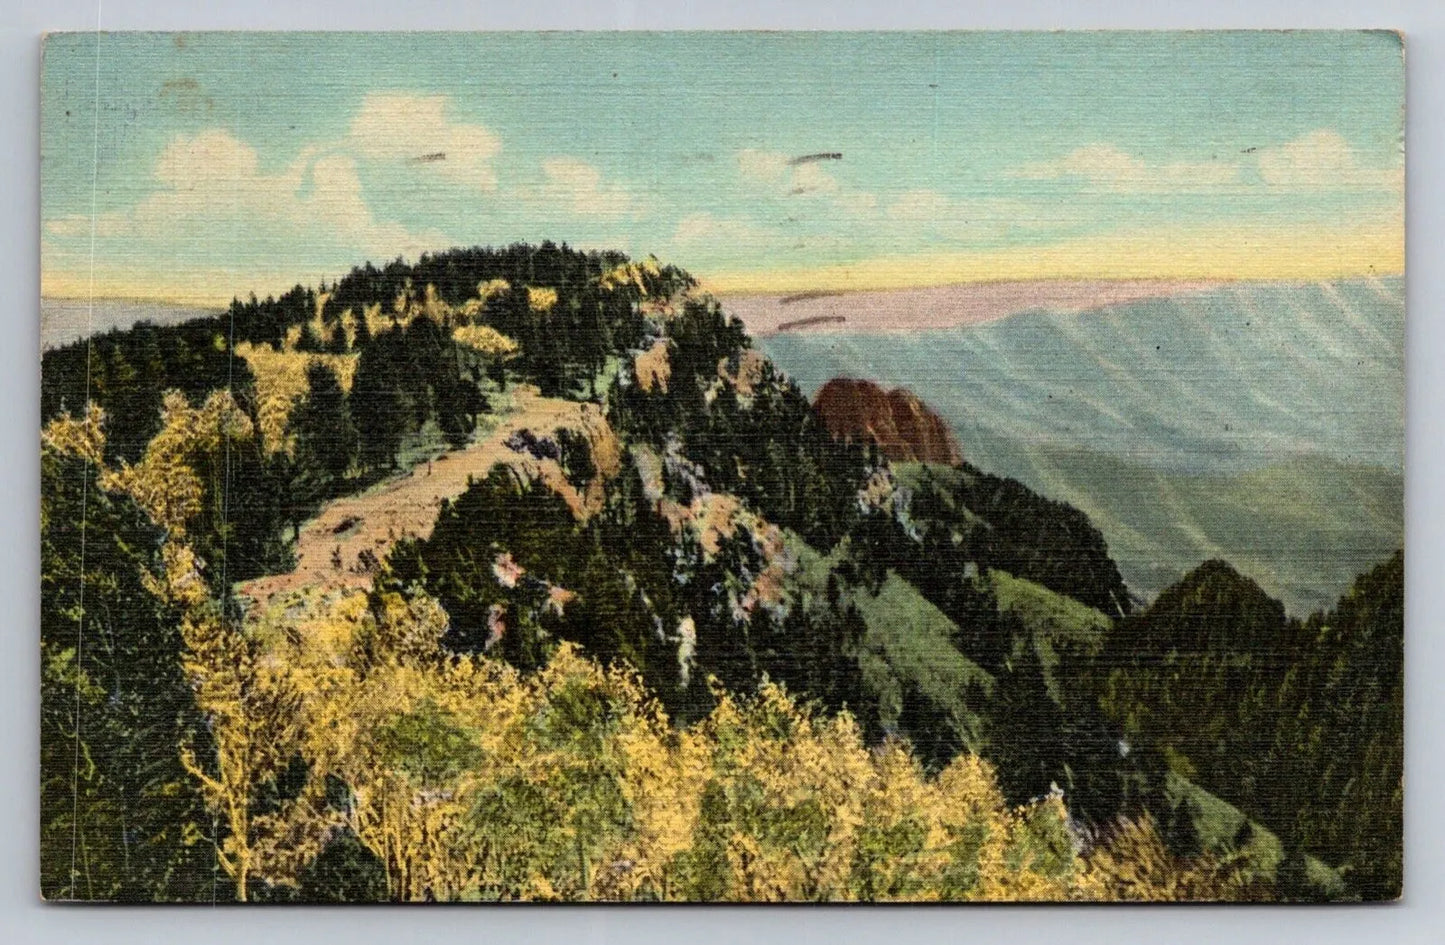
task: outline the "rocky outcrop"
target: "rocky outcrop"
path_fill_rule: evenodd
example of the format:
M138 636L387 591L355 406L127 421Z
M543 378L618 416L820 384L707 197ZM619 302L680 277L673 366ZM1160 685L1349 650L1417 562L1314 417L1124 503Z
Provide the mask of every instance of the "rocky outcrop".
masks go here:
M658 340L651 347L635 356L634 361L634 371L640 389L649 393L655 390L663 393L667 393L671 372L670 360L667 340Z
M946 422L909 390L902 387L887 391L871 381L835 377L826 383L815 396L814 405L829 432L836 438L859 442L874 441L889 461L921 461L958 465L963 462L960 449Z

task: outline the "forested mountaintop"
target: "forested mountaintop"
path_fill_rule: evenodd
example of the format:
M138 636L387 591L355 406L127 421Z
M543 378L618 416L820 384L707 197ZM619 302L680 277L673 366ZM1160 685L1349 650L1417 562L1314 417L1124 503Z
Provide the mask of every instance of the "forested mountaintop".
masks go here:
M756 348L739 322L675 266L547 244L465 249L354 270L333 284L234 302L226 313L170 327L142 324L47 352L43 363L43 884L49 897L209 898L218 868L238 898L755 898L761 881L782 898L1152 897L1389 897L1399 892L1400 558L1364 576L1333 609L1301 622L1227 565L1211 561L1145 607L1132 598L1101 534L1082 512L933 448L903 455L881 438L843 434ZM425 526L378 528L366 499L460 462L479 474L425 493L441 504ZM74 830L124 884L98 892L83 885L69 851ZM323 521L337 539L331 561L295 560ZM953 822L962 810L992 811L992 821ZM79 780L69 766L80 748L92 764ZM907 394L911 416L933 415Z

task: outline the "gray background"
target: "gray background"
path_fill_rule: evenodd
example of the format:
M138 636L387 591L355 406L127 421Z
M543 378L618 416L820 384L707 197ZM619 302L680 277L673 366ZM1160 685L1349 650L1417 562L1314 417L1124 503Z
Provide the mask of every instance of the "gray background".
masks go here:
M1445 4L1438 0L1141 0L945 2L938 0L795 0L782 7L760 2L653 3L517 0L468 4L421 0L351 3L310 0L229 0L193 10L194 0L111 0L104 2L0 0L0 247L0 479L9 498L0 505L0 811L0 942L318 942L345 937L356 945L398 945L455 936L493 941L682 942L778 941L798 945L844 941L1173 942L1413 943L1445 941L1445 815L1436 807L1445 769L1437 744L1445 694L1435 681L1445 672L1440 625L1445 612L1445 490L1436 471L1445 467L1442 421L1445 274L1438 263L1445 240L1439 170L1445 160ZM1405 31L1408 67L1407 456L1407 760L1405 901L1389 906L1283 907L773 907L262 908L45 906L38 899L38 462L38 76L41 32L97 28L110 29L673 29L686 28L851 29L966 28L1393 28Z

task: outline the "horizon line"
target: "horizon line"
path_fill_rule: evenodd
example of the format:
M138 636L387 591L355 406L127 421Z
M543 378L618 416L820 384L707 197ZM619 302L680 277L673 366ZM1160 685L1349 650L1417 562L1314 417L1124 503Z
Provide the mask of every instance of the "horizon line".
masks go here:
M1067 284L1081 285L1146 284L1181 286L1221 286L1254 283L1288 283L1305 284L1377 278L1399 278L1405 275L1404 269L1369 270L1315 274L1241 275L1069 275L1001 277L896 283L886 279L875 284L860 282L834 288L817 281L793 284L791 271L776 273L783 278L776 281L753 280L754 273L724 273L714 277L698 277L699 287L718 298L817 294L830 296L875 292L901 292L970 287L1010 285ZM176 306L224 312L233 298L240 298L242 294L232 293L223 300L221 296L115 293L84 293L46 290L42 287L39 297L42 301L65 302L105 301ZM281 280L290 288L298 284L312 288L303 281Z
M865 258L848 262L762 269L688 268L703 289L719 297L817 292L876 291L1024 282L1189 282L1318 281L1404 275L1406 261L1403 219L1394 219L1303 231L1295 227L1249 226L1163 227L1029 247L965 251L943 251ZM107 270L41 272L41 298L105 298L223 308L269 282L273 296L317 276L275 269L258 271L248 279L233 267L164 275ZM339 280L359 263L330 278ZM232 286L226 291L212 291L211 286ZM634 259L648 254L628 253Z

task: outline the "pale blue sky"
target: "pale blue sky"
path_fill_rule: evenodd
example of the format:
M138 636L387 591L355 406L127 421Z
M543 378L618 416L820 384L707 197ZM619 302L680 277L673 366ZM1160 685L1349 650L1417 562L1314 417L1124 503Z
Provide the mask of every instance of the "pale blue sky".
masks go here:
M1324 270L1393 269L1402 211L1403 70L1397 38L1389 33L469 34L232 34L61 34L47 40L42 90L42 253L47 294L113 294L217 299L340 274L353 264L461 244L549 239L660 255L726 287L808 282L810 272L916 270L920 282L1029 274L1133 274L1130 261L1149 248L1141 274L1297 272L1303 254ZM791 166L788 159L821 151L843 155Z

